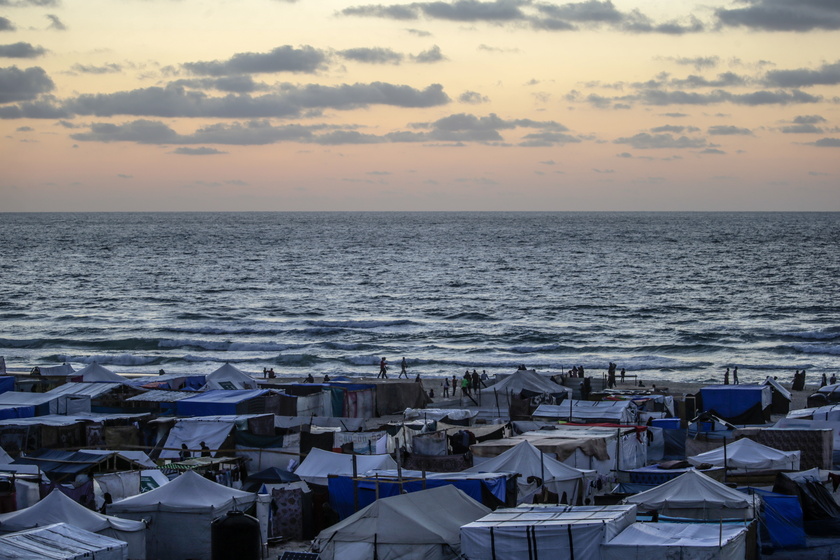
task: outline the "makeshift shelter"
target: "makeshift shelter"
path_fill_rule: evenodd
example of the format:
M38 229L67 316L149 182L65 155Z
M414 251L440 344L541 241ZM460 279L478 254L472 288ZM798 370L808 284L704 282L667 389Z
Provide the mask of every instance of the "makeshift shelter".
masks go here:
M752 500L747 496L694 469L659 486L624 499L623 503L638 505L639 511L656 512L665 516L709 521L732 520L748 520L754 517Z
M380 455L355 455L336 453L313 448L297 468L294 473L307 483L327 486L329 475L353 476L354 472L354 460L356 465L355 473L361 475L372 470L378 469L382 470L397 469L397 464L391 456L386 454Z
M0 560L78 560L90 558L98 560L126 560L127 556L127 543L84 530L65 523L59 523L20 532L0 537Z
M565 421L588 424L603 423L630 425L637 423L637 406L632 400L606 400L602 401L570 400L559 405L541 404L532 415L535 420Z
M270 467L259 472L247 476L247 480L243 488L256 492L265 484L276 484L300 481L300 477L294 473L274 467Z
M613 538L636 520L636 506L619 505L607 506L538 506L534 505L498 510L461 527L461 552L466 560L549 558L573 558L577 560L600 560L600 545Z
M78 382L94 383L99 382L122 383L129 383L127 379L102 366L94 362L72 374L71 381Z
M666 523L634 523L601 547L601 560L650 560L654 558L662 558L688 560L742 560L747 557L747 538L748 528L741 524L733 525Z
M780 494L757 488L747 487L738 490L750 495L756 495L760 497L758 504L759 530L760 539L764 547L779 549L801 548L806 546L806 534L804 530L804 523L803 512L798 496Z
M0 395L0 408L5 410L16 409L16 413L6 412L0 418L24 418L54 414L76 414L82 412L91 412L91 402L89 397L62 395L50 392L44 393L35 393L8 391Z
M162 487L110 504L107 508L108 514L127 519L148 520L146 547L148 557L160 560L182 560L186 558L201 560L211 560L211 522L232 510L247 510L256 500L255 494L229 488L211 481L189 470Z
M480 390L499 395L513 395L525 397L549 396L558 401L562 399L571 397L572 390L556 383L550 379L539 374L534 370L517 370L516 372L487 387Z
M797 473L778 473L773 489L775 493L797 496L802 508L805 532L810 535L819 536L836 536L840 530L840 507L823 484L820 470L815 468Z
M557 495L563 504L577 504L585 498L588 482L596 477L595 470L580 470L569 466L543 453L526 440L518 444L502 454L463 471L469 473L494 472L492 473L507 472L516 473L520 475L517 479L517 503L530 502L543 488Z
M177 416L203 416L255 414L279 412L279 407L275 392L267 389L240 390L226 389L217 389L193 395L176 401Z
M459 532L461 527L487 514L491 511L452 486L443 486L438 488L380 499L346 519L322 531L314 541L313 547L320 551L320 560L369 560L373 558L398 558L404 560L456 560L461 550Z
M206 376L206 383L202 390L235 390L258 389L258 383L254 378L228 363L225 364L210 374Z
M790 407L792 399L792 395L789 390L788 390L772 377L768 376L762 384L770 387L772 392L771 405L771 410L773 414L786 414L790 411Z
M7 533L20 531L55 523L64 523L80 529L122 541L128 544L128 560L144 560L146 556L146 525L142 522L105 515L86 508L56 489L39 502L25 509L0 515L0 532Z
M763 424L770 420L772 400L772 391L770 385L756 385L740 384L738 385L712 385L701 388L700 392L702 404L702 410L710 413L736 425L755 424Z
M783 451L766 446L749 439L743 438L719 448L686 458L691 464L696 466L707 464L728 469L733 474L743 474L758 471L799 471L801 451Z
M65 363L57 366L50 366L38 367L38 370L41 376L50 377L67 377L74 374L75 370L69 364Z

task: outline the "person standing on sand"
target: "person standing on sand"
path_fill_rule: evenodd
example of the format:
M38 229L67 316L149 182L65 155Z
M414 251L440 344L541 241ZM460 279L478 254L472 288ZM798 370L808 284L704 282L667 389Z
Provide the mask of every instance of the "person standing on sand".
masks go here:
M738 385L739 384L738 373L738 369L736 365L733 370L733 383L734 385Z
M468 396L470 395L469 384L470 383L469 378L467 374L465 374L461 381L462 397L464 396Z
M724 385L729 385L729 369L727 366L724 376Z
M449 386L450 386L448 377L444 377L443 390L443 397L448 399L449 395Z
M472 387L475 392L479 392L480 390L480 383L481 385L480 377L476 370L474 368L471 378L471 383Z
M625 381L625 377L626 371L625 373L625 368L622 368L620 372L620 380L622 383L622 385Z
M380 364L380 369L377 378L380 378L387 379L387 365L386 358L382 357L379 366Z
M407 364L406 359L407 358L403 357L401 363L401 371L398 377L398 379L402 377L404 375L407 380L409 378L407 374Z

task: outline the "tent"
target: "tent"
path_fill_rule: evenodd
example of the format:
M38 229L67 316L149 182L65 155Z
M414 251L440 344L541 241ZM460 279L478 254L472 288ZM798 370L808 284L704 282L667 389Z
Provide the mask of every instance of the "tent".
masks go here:
M520 475L517 480L518 490L517 499L518 503L529 502L543 487L559 496L562 503L573 504L583 500L588 480L596 478L595 470L582 470L576 469L540 452L536 447L526 440L518 444L502 454L463 471L468 473L491 472L512 472ZM566 499L561 498L565 495Z
M624 505L600 506L540 506L534 505L498 510L461 528L461 552L467 560L503 559L570 558L577 560L600 560L600 545L618 534L636 520L636 507Z
M301 480L299 476L291 472L275 467L270 467L259 472L248 475L244 487L252 491L257 491L265 484L277 484L293 482Z
M494 392L501 395L513 394L519 396L531 397L543 395L548 395L559 398L571 397L572 390L556 383L532 370L519 370L481 391Z
M65 523L80 529L122 541L128 544L128 560L144 560L146 556L145 532L146 527L143 522L103 515L81 505L60 491L55 489L41 501L25 509L0 515L0 533L15 532L55 523Z
M738 490L749 495L760 495L760 505L758 514L760 521L759 529L760 541L765 544L779 549L802 548L807 545L804 524L803 511L798 496L780 494L753 487L745 487Z
M72 376L73 381L80 382L107 382L128 384L127 379L98 364L94 362L83 368L75 372Z
M309 453L294 472L307 483L328 486L328 475L339 475L350 476L354 475L353 462L355 457L356 464L356 473L360 475L375 469L382 470L397 469L397 464L391 456L386 454L380 455L353 455L329 452L313 447Z
M766 423L770 417L772 401L772 389L770 385L755 385L742 384L738 385L712 385L701 388L700 392L703 410L737 425Z
M637 420L637 406L632 400L610 401L599 401L571 400L558 405L541 404L532 415L534 419L557 420L563 420L580 423L609 423L629 425L635 424Z
M768 376L762 384L765 385L770 386L772 393L771 411L775 414L786 414L790 411L790 407L792 399L792 394L776 380L772 377Z
M742 560L746 557L748 528L741 524L733 525L667 523L634 523L601 547L601 560L649 560L653 558L677 558L685 560Z
M265 402L260 402L265 396L274 393L267 389L212 389L205 392L177 400L175 404L178 416L205 416L246 414L253 412L265 413Z
M344 520L322 531L314 541L313 548L320 550L320 560L368 560L372 558L411 560L456 560L460 551L459 528L486 515L490 510L450 485L437 488L380 499Z
M210 374L206 378L206 383L202 390L216 390L221 389L232 390L257 389L258 385L255 379L229 363L225 364Z
M725 519L752 519L754 515L751 498L695 470L690 471L654 488L624 499L623 503L638 505L640 511L657 512L666 516L713 521Z
M144 519L149 521L146 544L147 555L158 560L181 560L185 558L207 560L211 559L211 522L234 509L245 510L256 501L256 494L233 489L213 482L192 471L188 471L167 484L153 490L115 502L107 507L107 513L122 518L138 520Z
M77 560L85 559L108 560L123 560L127 558L127 543L97 534L63 523L59 523L28 530L0 537L0 560Z
M741 474L753 471L779 471L783 470L798 471L800 467L800 461L801 451L781 451L761 444L747 438L743 438L727 445L704 453L688 457L688 461L694 465L709 464L730 469L733 474Z

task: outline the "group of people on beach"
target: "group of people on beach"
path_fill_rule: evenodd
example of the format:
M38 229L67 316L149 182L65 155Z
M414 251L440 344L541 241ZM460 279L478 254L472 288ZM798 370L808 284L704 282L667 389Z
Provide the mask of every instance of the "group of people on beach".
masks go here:
M616 372L617 364L610 362L608 368L608 373L607 382L608 388L613 388L617 386L616 377ZM625 380L626 371L623 367L620 372L620 379L623 384Z
M732 372L732 384L739 385L738 368L739 367L735 366ZM724 376L724 385L730 385L730 369L731 368L727 367Z

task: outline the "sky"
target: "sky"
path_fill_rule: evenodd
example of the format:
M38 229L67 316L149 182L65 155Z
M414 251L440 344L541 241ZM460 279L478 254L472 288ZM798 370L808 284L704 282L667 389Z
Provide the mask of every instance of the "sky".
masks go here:
M587 0L579 2L540 0L371 1L349 0L0 0L0 211L590 211L840 211L840 0Z

